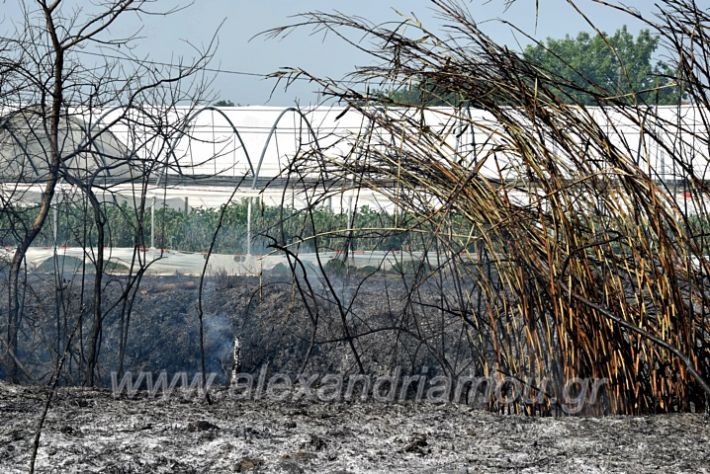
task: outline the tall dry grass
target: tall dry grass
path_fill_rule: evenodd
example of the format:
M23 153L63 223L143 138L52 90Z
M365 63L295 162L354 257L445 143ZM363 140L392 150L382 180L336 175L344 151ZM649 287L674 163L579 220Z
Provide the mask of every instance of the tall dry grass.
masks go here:
M710 14L691 0L663 0L657 17L647 19L619 6L606 6L643 21L660 39L677 66L677 75L667 78L667 87L681 87L688 106L668 111L643 102L640 95L616 95L610 85L598 84L588 90L599 106L593 109L567 104L560 89L574 86L498 44L481 31L462 2L434 0L447 25L443 33L430 30L412 17L391 28L336 14L307 14L299 27L360 34L381 65L359 69L352 80L378 83L381 88L428 84L455 107L436 112L447 115L448 127L427 125L425 107L400 108L388 95L362 93L363 87L317 78L302 70L285 70L278 74L286 82L303 76L322 85L326 93L370 120L345 157L326 149L302 153L292 165L302 175L315 172L328 177L328 186L315 187L314 204L337 188L372 188L391 198L410 219L381 228L383 233L406 231L430 236L440 260L410 289L436 278L461 292L457 303L446 303L447 317L462 320L482 374L507 374L539 380L549 376L560 382L571 377L607 378L606 409L614 414L684 410L706 406L710 375L710 330L708 282L707 182L710 64ZM486 134L486 141L467 148L456 147L449 138L466 129ZM623 140L628 127L640 131L635 144ZM482 109L493 121L484 123L468 109ZM658 150L666 156L666 170L658 169ZM678 119L690 110L691 122ZM366 231L350 228L353 237ZM287 34L289 27L272 33Z

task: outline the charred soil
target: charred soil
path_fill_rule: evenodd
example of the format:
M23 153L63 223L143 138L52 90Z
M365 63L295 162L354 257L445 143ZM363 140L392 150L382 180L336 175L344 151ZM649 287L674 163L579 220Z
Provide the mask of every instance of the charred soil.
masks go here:
M199 397L178 396L152 398L142 394L116 397L106 390L59 388L41 438L37 464L38 472L96 472L127 473L164 472L541 472L706 472L710 462L710 427L701 414L680 414L637 417L583 417L539 418L499 415L462 405L411 403L320 403L308 401L236 401L224 390L214 390L212 406ZM0 472L23 472L27 469L35 425L49 391L45 388L0 384L0 409L3 421L0 427Z

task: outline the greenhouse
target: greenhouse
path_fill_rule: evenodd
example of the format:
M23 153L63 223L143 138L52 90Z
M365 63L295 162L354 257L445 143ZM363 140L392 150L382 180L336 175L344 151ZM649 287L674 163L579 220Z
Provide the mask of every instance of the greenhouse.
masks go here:
M405 133L408 124L425 122L442 140L434 146L443 165L462 162L478 175L501 182L508 198L525 205L539 198L537 184L525 181L518 171L520 157L511 154L493 117L480 110L446 108L381 110L367 113L330 106L307 109L268 107L179 107L165 111L138 109L127 114L117 108L105 111L78 111L61 121L59 185L53 202L52 223L34 244L45 248L62 247L69 253L82 254L69 214L87 203L89 194L109 206L105 212L115 228L136 226L135 218L125 220L129 210L141 209L146 233L145 248L162 249L161 262L153 270L168 273L178 269L195 273L202 268L196 261L182 267L167 263L169 251L183 252L172 260L188 262L187 252L200 252L209 239L221 207L230 204L241 217L227 225L217 250L246 257L221 259L232 263L214 267L214 272L258 273L266 260L252 260L252 254L268 254L266 240L257 243L257 234L277 220L278 209L299 210L318 206L333 223L363 210L389 218L396 210L398 200L413 196L399 196L396 182L368 181L367 164L369 157L386 155L394 169L407 159L409 145L395 136L379 136L380 147L361 149L357 137L374 124L373 113L401 123ZM665 128L668 142L658 143L646 137L644 128L655 124L639 124L619 115L609 116L600 109L586 109L598 121L599 127L656 179L667 184L689 214L694 213L694 202L684 203L684 189L691 175L704 181L708 160L701 148L694 107L660 107L654 114ZM36 106L5 113L0 123L1 184L4 201L19 209L32 206L40 200L48 174L50 149L42 113ZM112 235L115 260L132 253L133 237ZM353 176L330 180L329 169L333 166L352 166ZM31 249L27 259L40 264L48 258L45 250ZM599 173L616 173L609 163L601 162L596 165ZM14 245L6 230L4 239L8 254ZM670 150L683 160L664 160ZM372 256L373 262L381 263L383 255ZM164 125L154 126L157 117L164 119ZM370 265L371 261L361 256L361 265ZM182 222L181 227L168 224L169 220ZM319 201L311 198L318 187Z

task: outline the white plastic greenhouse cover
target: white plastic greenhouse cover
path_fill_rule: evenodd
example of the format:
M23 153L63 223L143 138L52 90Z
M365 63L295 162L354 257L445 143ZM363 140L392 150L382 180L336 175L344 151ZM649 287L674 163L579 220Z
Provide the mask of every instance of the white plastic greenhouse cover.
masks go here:
M354 139L370 125L367 118L353 110L346 110L341 107L321 107L306 109L258 106L196 109L192 107L177 108L170 112L175 119L193 114L186 132L173 140L169 156L155 151L161 149L157 143L141 152L169 165L148 191L148 196L164 201L170 206L213 207L225 203L234 186L241 181L237 199L254 195L263 190L264 183L281 175L299 150L322 148L335 158L346 155ZM440 134L441 142L445 143L443 159L478 156L484 151L500 144L495 133L498 126L489 113L473 109L465 111L472 127L463 127L452 117L461 112L448 108L434 108L423 112L418 118ZM590 112L615 143L625 143L634 157L659 179L682 179L681 171L675 168L661 145L646 142L640 128L617 114L608 119L600 111L591 107ZM707 131L702 124L695 108L685 107L658 107L656 115L684 132L668 134L663 140L671 151L682 144L685 158L697 177L705 180L708 167ZM36 202L41 192L40 181L19 183L4 175L1 191L27 203ZM126 126L119 122L111 130L110 150L131 149L130 141L144 138L129 134ZM517 178L514 165L509 167L508 176L499 176L500 160L514 162L516 157L504 154L495 166L492 160L481 167L480 174L506 178ZM132 183L112 184L110 195L118 200L132 199L136 191ZM383 197L373 193L363 193L362 202L381 207L389 206ZM109 122L122 111L116 109L102 113L92 111L90 120ZM270 189L260 195L266 202L274 204L280 202L283 189ZM0 141L0 158L6 161L11 153L6 139ZM406 109L393 109L382 113L401 114ZM398 144L390 137L380 137L384 143ZM73 193L71 186L62 185L62 193ZM300 198L294 190L293 202L297 204ZM181 181L166 179L181 176Z

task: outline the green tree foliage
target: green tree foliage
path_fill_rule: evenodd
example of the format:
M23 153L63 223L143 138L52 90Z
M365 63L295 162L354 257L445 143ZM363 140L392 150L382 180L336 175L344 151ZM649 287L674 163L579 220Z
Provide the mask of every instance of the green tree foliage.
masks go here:
M531 81L538 79L543 83L545 78L551 78L553 83L561 82L568 85L555 85L551 91L562 103L592 105L599 105L610 99L615 99L630 103L641 103L665 105L677 104L680 97L680 90L676 85L674 69L662 61L653 61L659 44L659 38L651 34L649 30L643 30L635 37L623 26L613 34L593 35L582 31L574 38L568 36L563 39L551 39L526 47L522 56L532 67ZM471 102L468 98L448 90L445 85L435 84L431 80L423 79L418 84L390 90L380 94L398 105L454 106L465 105Z
M630 103L638 102L664 105L677 104L679 99L679 89L675 85L673 69L662 61L655 62L653 57L659 45L659 39L647 30L642 30L636 38L624 26L612 35L591 35L585 32L579 33L576 38L553 39L549 38L544 42L529 46L524 51L524 58L538 67L542 75L548 75L563 79L569 86L563 86L553 92L564 102L591 105L597 105L601 99L613 97L620 98Z

